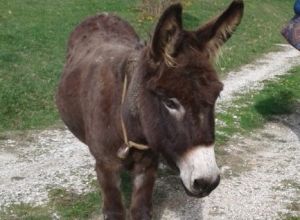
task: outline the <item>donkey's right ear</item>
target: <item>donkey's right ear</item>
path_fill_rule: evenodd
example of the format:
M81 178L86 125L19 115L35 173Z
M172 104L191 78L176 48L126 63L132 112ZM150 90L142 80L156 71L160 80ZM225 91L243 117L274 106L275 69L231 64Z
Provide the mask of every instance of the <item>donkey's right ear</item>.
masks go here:
M220 47L229 39L236 28L240 23L243 16L244 8L244 4L243 0L234 0L231 4L222 14L218 16L199 28L196 32L198 38L206 47L209 52L211 58L215 57Z
M182 29L182 8L181 4L173 4L164 11L157 24L152 38L151 47L151 55L156 61L163 60L168 64L172 61L172 56L176 49L176 44L178 36Z

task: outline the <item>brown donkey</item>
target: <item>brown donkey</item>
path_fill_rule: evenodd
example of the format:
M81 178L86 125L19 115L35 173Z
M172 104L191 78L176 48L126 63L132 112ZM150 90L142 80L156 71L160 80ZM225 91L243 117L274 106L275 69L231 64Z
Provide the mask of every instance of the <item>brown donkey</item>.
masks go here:
M216 100L222 89L222 84L219 80L212 62L219 48L230 36L241 20L244 6L242 0L235 0L222 14L194 31L185 31L182 26L182 8L180 4L172 5L164 11L157 24L151 40L147 45L142 44L134 29L126 22L114 15L102 14L87 19L75 28L70 37L68 44L67 58L59 86L56 100L62 119L73 134L89 147L91 154L95 157L97 176L102 190L104 219L125 219L125 211L120 190L120 172L125 168L131 170L133 175L133 189L130 210L130 218L135 220L151 219L152 193L157 171L159 155L163 156L169 164L180 172L180 177L188 194L197 197L207 196L220 182L220 173L214 156L214 108Z

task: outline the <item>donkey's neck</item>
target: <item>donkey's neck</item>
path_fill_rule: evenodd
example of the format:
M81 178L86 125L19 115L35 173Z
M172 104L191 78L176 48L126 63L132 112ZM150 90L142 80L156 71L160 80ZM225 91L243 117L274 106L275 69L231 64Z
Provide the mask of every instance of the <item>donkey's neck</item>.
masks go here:
M143 129L142 129L139 115L140 91L141 93L142 81L141 83L142 78L140 72L138 71L139 65L141 58L141 52L137 50L137 53L133 53L128 56L126 63L126 67L124 73L127 79L127 85L126 96L123 104L122 105L122 113L124 122L128 135L128 139L137 143L146 145L146 139L143 133Z
M137 70L139 55L138 53L132 53L128 58L126 68L125 74L126 74L128 82L128 85L126 94L126 104L130 114L134 116L138 115L138 102L140 87L141 86L140 79L139 75L138 75L136 70Z

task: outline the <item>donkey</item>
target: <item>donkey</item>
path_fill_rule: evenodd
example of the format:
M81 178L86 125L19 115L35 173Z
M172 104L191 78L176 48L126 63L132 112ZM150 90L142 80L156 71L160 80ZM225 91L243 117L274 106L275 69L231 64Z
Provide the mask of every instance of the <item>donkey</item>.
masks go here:
M215 160L214 147L215 134L214 106L223 86L219 79L212 63L221 45L229 39L232 33L241 21L244 5L242 0L234 0L228 8L220 15L203 25L195 31L185 31L182 26L182 6L175 3L165 10L160 18L148 43L142 44L134 29L125 21L114 15L102 14L88 18L76 27L69 37L66 61L57 92L56 101L62 119L71 132L81 141L87 145L96 162L96 171L102 194L104 219L115 219L122 220L126 218L126 212L122 202L122 196L120 190L120 172L125 169L130 170L133 176L133 186L129 217L134 220L151 219L152 195L160 154L170 166L178 170L185 190L189 195L200 198L206 196L218 186L220 179L220 172Z

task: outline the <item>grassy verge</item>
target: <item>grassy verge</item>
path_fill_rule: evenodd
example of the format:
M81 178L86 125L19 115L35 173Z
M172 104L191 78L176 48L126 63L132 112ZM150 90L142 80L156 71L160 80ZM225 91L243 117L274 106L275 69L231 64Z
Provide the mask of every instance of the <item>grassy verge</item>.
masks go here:
M88 219L95 215L99 215L100 213L101 198L98 191L88 193L83 195L79 195L73 192L70 192L64 189L54 189L49 191L49 195L50 201L46 205L34 206L27 204L18 204L12 205L0 213L0 219L11 220L45 220L60 219L64 220L75 219Z
M151 31L156 17L148 16L138 7L142 2L138 0L126 1L116 0L91 0L87 1L81 0L66 1L52 0L22 0L0 0L0 40L1 44L0 57L0 131L7 130L42 128L54 124L59 119L54 103L54 94L64 60L65 45L70 32L83 18L101 11L107 11L114 12L129 21L137 30L144 39L148 39L148 35ZM282 1L278 0L252 0L246 2L246 10L242 25L234 36L224 48L223 55L218 66L221 71L225 72L250 62L261 54L274 49L274 44L282 41L279 31L281 27L292 15L292 8L293 0ZM190 0L185 3L184 22L186 27L195 28L201 23L222 10L229 4L231 0Z
M101 199L100 195L98 191L88 193L84 195L79 195L75 193L69 192L64 189L56 189L51 191L50 191L49 195L50 199L50 203L49 204L55 211L60 218L61 219L86 219L90 217L94 214L99 214L100 212Z
M263 89L259 93L251 92L238 98L231 103L229 107L225 108L221 112L217 114L217 137L218 145L221 145L228 141L230 137L235 134L244 134L253 130L254 129L262 127L264 123L271 119L276 115L288 114L292 113L296 106L299 105L300 95L300 89L299 85L300 81L300 66L291 70L288 75L280 76L276 81L266 81Z
M235 164L232 168L233 176L238 175L243 171L248 169L244 166L242 162L243 161L242 157L230 157L230 153L226 152L224 147L231 138L236 135L241 136L246 136L258 128L262 128L266 122L276 120L284 115L299 112L300 102L300 90L299 86L300 80L300 67L296 67L288 72L287 75L281 76L273 80L265 81L263 89L243 94L238 95L232 102L221 105L217 114L216 125L216 150L219 162L228 163L234 162Z
M67 190L62 188L56 188L49 190L48 195L49 199L48 203L44 205L34 206L30 204L15 204L3 209L0 213L0 219L11 220L51 220L55 219L66 220L93 219L94 216L100 216L101 210L101 196L98 190L98 185L97 181L92 181L91 185L93 189L91 192L84 194L78 194ZM128 207L130 203L131 191L131 179L129 173L123 173L122 177L122 181L121 188L123 193L125 205Z
M300 220L300 217L292 216L287 216L282 219L286 220Z

